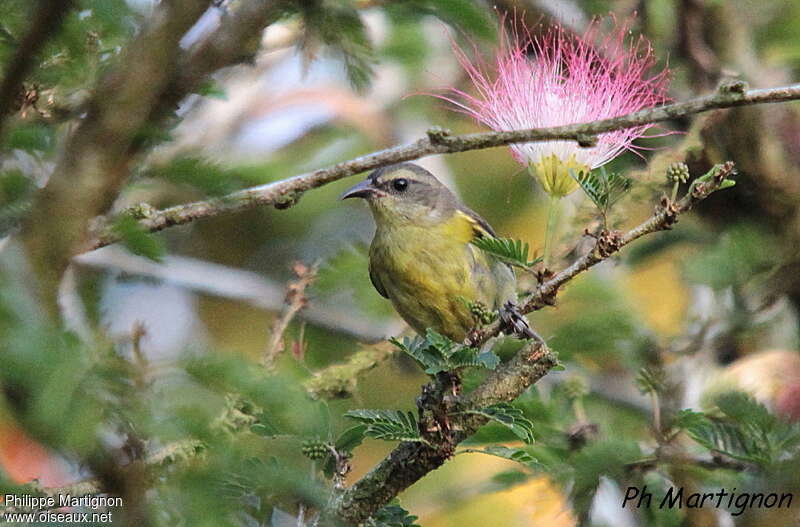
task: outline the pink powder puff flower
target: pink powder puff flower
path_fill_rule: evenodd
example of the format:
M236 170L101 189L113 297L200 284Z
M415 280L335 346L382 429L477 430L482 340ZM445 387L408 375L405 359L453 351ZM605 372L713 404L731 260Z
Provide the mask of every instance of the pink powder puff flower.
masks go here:
M474 64L457 45L453 44L454 53L478 92L473 96L455 88L450 89L448 95L438 95L478 121L497 131L559 126L611 118L667 102L668 70L648 75L655 62L649 42L643 36L626 45L627 24L617 25L610 34L598 40L599 21L594 20L583 36L572 35L559 26L550 26L538 36L533 36L526 30L520 35L515 22L511 37L501 29L501 44L490 67L479 57ZM581 148L575 142L562 140L515 144L510 146L514 159L530 168L547 193L554 197L563 197L578 187L570 173L578 174L604 165L626 150L634 150L633 141L644 134L651 124L600 134L594 147Z

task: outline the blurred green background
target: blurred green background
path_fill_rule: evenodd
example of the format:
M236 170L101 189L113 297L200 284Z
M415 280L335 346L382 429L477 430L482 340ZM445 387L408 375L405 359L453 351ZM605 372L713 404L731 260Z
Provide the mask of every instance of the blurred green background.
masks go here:
M123 478L117 491L139 506L148 523L279 525L281 515L298 516L298 502L317 507L327 500L326 480L300 449L302 440L335 438L352 423L341 415L351 408L411 409L426 377L418 366L379 341L407 330L387 302L371 288L365 250L374 227L366 206L336 199L358 176L310 191L289 209L262 208L200 221L150 236L128 235L128 251L119 244L77 257L61 289L68 334L51 326L32 294L25 255L13 235L37 188L44 185L81 112L73 113L155 8L147 0L84 0L67 18L62 31L49 42L25 85L27 92L6 127L0 146L0 245L0 329L2 336L0 451L4 490L38 479L45 487L112 472L146 450L181 441L200 441L170 457L154 482ZM739 167L737 185L708 199L670 231L649 237L568 284L554 306L529 317L568 368L549 375L516 403L534 423L538 442L528 449L541 464L532 467L477 453L462 453L399 497L403 506L428 527L499 525L731 525L783 525L796 511L752 511L736 518L716 509L622 512L620 491L631 477L619 468L642 457L653 443L649 400L635 386L636 373L647 366L663 370L668 381L661 403L666 417L683 408L702 409L710 388L742 388L773 412L792 418L800 372L797 362L800 287L800 104L790 103L714 112L665 123L640 142L641 154L625 153L607 168L634 177L634 190L610 213L612 227L625 230L646 219L669 188L664 171L672 162L685 162L695 176L728 159ZM470 90L451 50L451 41L487 54L496 46L497 13L516 12L534 32L551 20L581 34L593 16L624 18L650 40L660 64L671 69L670 97L676 101L711 92L722 79L743 78L753 87L780 86L800 77L800 3L790 0L505 1L489 3L465 0L382 2L337 0L292 9L267 29L252 63L225 69L181 104L167 124L141 133L147 144L113 210L144 203L161 208L278 180L420 137L433 125L463 134L483 129L429 94L449 86ZM547 197L502 147L420 160L504 236L524 240L541 252ZM700 488L797 489L795 451L785 450L782 467L748 475L690 469L640 475L654 487L673 481ZM309 303L284 332L276 371L268 375L258 365L282 309L294 262L320 266L305 294ZM587 246L582 230L598 226L590 202L578 191L568 198L555 248L560 268ZM0 66L7 63L29 21L30 1L0 0ZM366 349L379 351L344 374L348 381L336 393L307 391L320 373ZM356 481L395 445L368 439L354 451L348 482ZM211 9L184 39L202 38L235 2ZM577 449L570 443L584 414L595 427L587 446ZM490 426L474 440L515 445L515 436ZM530 277L519 275L523 290L534 285ZM681 440L690 453L698 445Z

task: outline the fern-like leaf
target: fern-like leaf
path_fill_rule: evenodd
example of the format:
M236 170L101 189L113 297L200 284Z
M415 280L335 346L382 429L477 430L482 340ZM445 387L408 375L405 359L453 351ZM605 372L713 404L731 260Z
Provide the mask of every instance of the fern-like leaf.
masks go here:
M412 412L405 412L397 410L352 410L345 413L345 416L366 425L365 436L377 439L392 441L425 442L420 436L416 418Z
M542 259L540 257L533 260L528 260L529 248L529 244L520 240L492 237L485 236L485 237L476 238L472 240L473 245L507 263L518 267L527 268L533 266Z
M366 28L357 9L343 3L320 0L319 1L300 3L300 12L306 30L305 41L306 47L312 41L316 39L327 45L341 56L348 78L356 90L363 90L368 86L373 73L373 66L375 62L374 50L367 33ZM314 54L309 50L309 55Z
M481 367L492 370L496 368L500 361L499 357L491 351L480 351L476 349L459 344L428 328L425 338L417 337L410 339L406 337L401 341L394 338L389 339L391 343L416 360L424 369L425 373L432 375L446 371L452 371L464 367Z
M393 503L384 507L374 514L365 524L366 527L420 527L416 523L417 517L409 514L407 511L395 503Z
M523 449L519 448L512 448L504 446L496 446L488 446L482 449L476 449L470 448L462 450L459 452L468 453L479 453L493 456L515 461L526 466L531 467L538 465L538 461L530 453Z
M673 421L673 426L684 429L691 438L711 451L720 453L735 459L765 466L778 462L786 456L796 454L800 448L800 425L783 421L745 393L729 392L716 397L715 402L722 416L715 417L685 409L678 413Z
M731 423L707 419L687 427L687 433L691 438L709 450L727 455L732 458L740 460L761 463L766 460L760 451L757 445L742 429Z
M584 192L601 212L605 216L612 206L629 191L632 185L632 180L618 173L606 171L603 166L599 170L577 173L571 173L573 177L579 184Z
M523 415L522 410L514 407L507 403L499 403L481 409L469 410L467 412L484 416L506 427L519 438L527 443L534 443L533 423Z
M659 372L655 370L646 368L639 369L639 371L635 380L637 387L642 394L658 393L663 391L664 385L663 375Z

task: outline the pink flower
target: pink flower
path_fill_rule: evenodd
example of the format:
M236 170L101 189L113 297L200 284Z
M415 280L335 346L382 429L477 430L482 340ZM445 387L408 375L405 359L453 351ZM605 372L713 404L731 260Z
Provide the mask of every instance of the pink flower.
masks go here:
M490 66L479 57L474 64L458 46L453 45L454 53L475 86L476 94L472 96L454 87L449 95L438 95L482 123L497 131L547 127L580 123L619 116L666 102L667 69L648 75L655 62L649 42L643 36L626 45L627 24L616 25L612 33L598 40L599 23L596 19L582 37L569 34L559 26L551 26L540 36L533 37L526 29L520 36L516 22L511 37L501 29L501 44ZM576 173L600 167L626 150L634 150L633 141L644 134L651 124L600 134L596 146L581 149L574 141L551 141L510 145L513 156L518 162L531 168L549 194L563 196L575 189L576 185L569 171Z

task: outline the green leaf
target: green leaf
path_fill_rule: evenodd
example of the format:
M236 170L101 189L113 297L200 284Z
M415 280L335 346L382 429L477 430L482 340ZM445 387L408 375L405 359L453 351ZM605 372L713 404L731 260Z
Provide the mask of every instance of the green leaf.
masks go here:
M695 179L692 183L692 188L698 183L703 183L707 182L719 172L723 165L721 164L716 164L704 174Z
M612 439L608 438L589 442L582 448L568 457L567 461L572 468L572 482L571 495L575 509L583 513L587 512L591 506L597 487L603 477L613 479L621 483L629 480L630 474L627 469L628 464L641 459L642 453L636 441L632 439Z
M625 195L630 189L632 185L632 180L619 173L609 172L603 167L598 170L578 173L570 172L573 178L577 181L584 192L601 212L605 215L615 203Z
M367 426L364 432L365 436L377 439L393 441L425 442L420 436L417 421L412 411L405 412L397 410L352 410L345 413L345 416L360 422Z
M511 265L526 268L530 267L542 260L538 258L528 261L529 244L520 240L515 240L506 238L488 237L480 237L472 240L472 244L484 251Z
M635 382L639 390L643 394L658 393L664 390L664 381L663 376L660 372L653 369L645 368L641 368L638 373Z
M519 448L514 448L503 446L488 446L482 449L465 449L460 452L467 453L478 453L502 458L518 462L526 466L531 467L538 465L538 461L530 453L523 449Z
M451 371L464 367L480 367L492 370L496 368L500 361L499 357L491 351L481 351L452 341L446 337L428 328L425 338L417 337L411 339L404 337L402 342L394 338L388 339L391 343L420 363L426 373L430 375L445 371Z
M439 355L436 349L429 345L426 339L417 336L413 338L403 337L402 342L393 337L389 339L389 342L414 359L423 367L426 373L434 374L440 371L445 371L444 362Z
M757 445L743 430L732 423L707 419L691 425L686 429L688 435L698 443L710 450L724 454L735 459L745 461L762 462L767 461L762 455Z
M384 507L374 514L370 519L365 522L365 527L420 527L415 523L418 517L409 514L405 509L394 503Z
M156 166L147 171L146 176L153 178L161 178L177 184L190 185L203 191L211 196L221 196L231 192L240 186L236 171L230 168L226 167L205 158L188 156L178 158L164 164Z
M671 422L672 427L679 429L685 429L702 424L708 417L702 412L696 412L690 409L682 409L675 414L672 419Z
M710 450L724 454L732 458L765 466L778 462L787 456L795 454L800 448L800 425L783 421L747 394L739 392L729 392L717 396L714 401L722 416L714 417L685 410L680 413L677 424L686 430L688 435L697 442Z
M31 206L35 189L35 184L32 179L26 176L17 168L0 172L0 236L4 235L24 218Z
M45 151L49 151L53 146L55 142L55 133L53 128L41 124L33 123L23 123L10 129L5 136L3 147L6 149L20 149L30 153Z
M499 403L481 409L465 411L468 413L476 414L484 416L506 427L519 438L527 443L534 443L533 427L533 423L523 415L522 410L514 407L507 403Z
M781 424L778 418L773 414L763 405L746 393L737 391L730 391L718 395L714 399L714 404L727 416L736 422L751 424L766 432L770 431L777 427Z
M119 236L122 242L128 250L134 254L142 256L157 262L161 261L165 252L164 244L160 239L143 229L135 219L127 214L123 214L116 217L111 227L112 232Z
M476 366L480 366L486 369L493 370L499 365L500 361L500 357L491 350L487 350L479 353L475 358L477 362Z
M490 490L493 491L505 490L517 485L527 482L532 476L528 473L513 469L509 470L503 471L493 475L491 479L492 483Z
M344 452L351 452L362 443L364 437L365 437L368 426L363 424L350 427L342 433L336 441L334 445L337 451Z
M781 419L760 403L744 392L727 392L715 398L715 404L725 416L736 423L753 442L762 453L766 462L773 462L778 461L780 457L800 449L800 425Z
M339 3L322 1L316 2L301 3L300 10L308 36L316 37L340 55L343 61L348 78L355 89L362 90L368 86L373 74L373 66L375 62L374 51L363 22L358 11L351 6Z
M491 17L487 15L487 10L483 4L474 0L407 0L403 2L390 3L386 4L386 11L391 15L401 14L407 17L417 18L428 15L433 15L448 24L459 29L468 35L490 40L495 34L495 24Z

